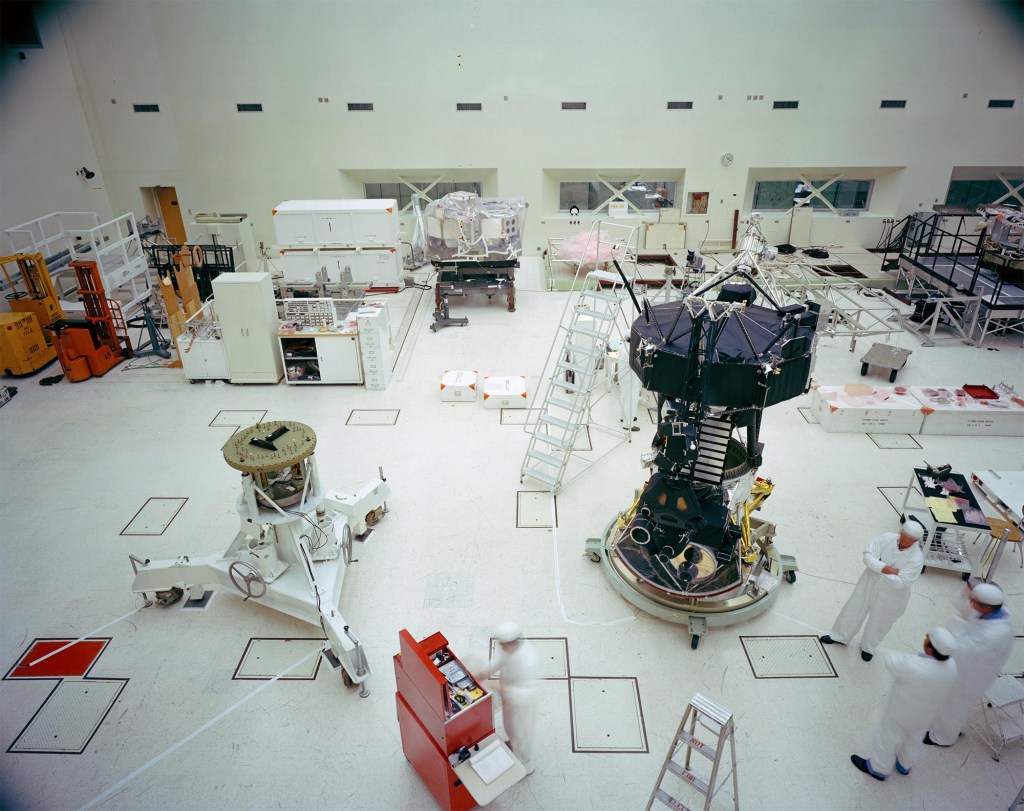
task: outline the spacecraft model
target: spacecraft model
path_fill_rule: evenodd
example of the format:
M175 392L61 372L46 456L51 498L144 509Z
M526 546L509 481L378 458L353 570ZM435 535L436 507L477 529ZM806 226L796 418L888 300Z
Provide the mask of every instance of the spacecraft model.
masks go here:
M343 580L352 558L353 540L365 540L370 529L385 513L390 490L382 476L364 483L353 494L322 489L315 460L316 435L309 426L291 420L261 423L239 431L222 448L226 464L241 472L242 491L236 503L241 528L225 552L204 557L183 555L175 559L152 561L130 556L135 573L131 591L143 595L149 605L172 605L184 596L193 607L205 607L215 590L225 590L322 628L326 638L322 653L333 670L341 669L345 685L361 684L361 697L369 694L364 683L370 674L363 647L340 613Z
M707 625L727 625L755 615L768 607L782 578L795 580L796 560L779 554L772 542L775 527L750 515L770 494L773 484L756 476L764 448L758 439L765 408L805 393L810 381L818 317L816 304L786 303L758 263L775 257L760 231L760 220L755 214L733 260L683 300L651 306L646 302L631 328L629 364L645 388L656 394L658 423L650 452L641 458L652 473L633 505L609 523L602 538L588 540L587 554L601 563L614 588L629 602L660 618L689 625L694 649Z

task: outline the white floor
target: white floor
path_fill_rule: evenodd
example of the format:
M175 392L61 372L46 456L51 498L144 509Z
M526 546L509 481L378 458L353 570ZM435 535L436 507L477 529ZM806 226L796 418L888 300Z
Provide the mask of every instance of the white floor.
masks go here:
M837 677L756 679L739 637L813 635L826 632L862 570L861 551L872 537L895 526L898 515L878 488L904 488L915 465L949 463L957 471L1022 469L1024 439L1000 437L916 436L908 449L882 449L866 434L830 434L804 417L810 394L773 407L765 413L763 475L777 488L760 514L778 526L777 546L800 564L795 584L783 583L771 610L745 623L710 630L694 651L686 627L646 617L621 599L583 549L631 499L645 478L638 458L649 446L654 424L641 412L638 432L557 495L557 528L518 525L544 522L551 503L518 477L527 438L517 414L439 400L439 379L444 370L473 369L488 375L525 374L535 388L567 294L544 292L538 260L524 260L515 314L500 301L477 298L455 302L452 315L469 316L469 325L429 332L432 295L407 289L394 305L416 307L390 388L189 385L179 370L151 367L144 358L86 382L43 387L36 381L59 372L57 365L14 382L20 393L0 410L1 507L0 512L0 670L8 674L36 639L110 638L88 677L124 685L79 754L11 752L56 686L53 680L4 679L0 690L0 807L33 809L248 808L430 809L437 806L401 751L392 660L403 627L419 639L440 630L460 656L486 656L492 627L504 619L518 619L532 638L565 639L566 673L544 681L535 773L492 802L493 809L643 809L687 701L699 691L735 713L740 806L745 809L1006 809L1024 782L1024 750L1016 743L997 761L973 731L951 749L930 748L911 774L879 783L853 769L848 756L867 752L890 682L880 657L864 664L855 645L826 649ZM393 491L389 510L346 579L344 615L365 644L373 674L366 699L322 665L315 679L268 682L232 678L251 638L320 638L321 630L223 592L204 613L145 607L131 593L130 553L151 559L218 552L235 537L238 476L220 456L234 410L305 422L318 433L317 458L324 485L342 490L383 470ZM983 349L954 342L927 348L905 334L899 343L914 351L898 382L904 385L1014 384L1024 392L1024 354L1014 339L987 338ZM964 585L957 573L930 569L917 583L908 611L885 640L885 650L916 651L925 632L948 617ZM824 338L813 375L819 384L888 383L881 374L861 379L859 358L871 344ZM121 534L150 498L186 499L162 535ZM1011 613L1024 618L1024 574L1012 549L997 570ZM392 426L347 424L352 410L399 410ZM638 730L623 729L634 685L643 722ZM616 753L573 751L599 746L604 722L608 748L642 750ZM697 808L699 796L679 788L680 799ZM594 679L607 679L608 690L594 699ZM722 796L711 807L732 808Z

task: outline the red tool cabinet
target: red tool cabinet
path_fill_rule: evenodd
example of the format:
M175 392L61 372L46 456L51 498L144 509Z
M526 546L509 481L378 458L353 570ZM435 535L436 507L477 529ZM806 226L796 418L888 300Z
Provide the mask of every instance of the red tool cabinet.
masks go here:
M448 648L447 639L439 632L418 642L405 629L399 632L400 652L393 657L397 684L396 703L404 753L445 811L467 811L477 804L450 763L449 756L464 746L471 748L494 733L491 693L482 688ZM474 698L452 684L440 668L441 664L451 668L451 663L464 672L473 685ZM460 693L467 704L459 704L453 697Z

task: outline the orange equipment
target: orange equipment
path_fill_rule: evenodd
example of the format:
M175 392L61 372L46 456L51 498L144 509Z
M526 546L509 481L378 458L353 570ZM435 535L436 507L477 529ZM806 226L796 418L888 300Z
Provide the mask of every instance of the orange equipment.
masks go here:
M42 254L19 253L10 256L0 257L0 266L12 291L6 295L11 312L18 313L32 313L41 329L64 315ZM7 266L16 262L24 290L18 289ZM44 336L48 344L52 344L52 335L46 332Z
M75 271L79 287L77 294L82 297L86 319L59 319L46 327L55 337L58 357L62 368L69 381L79 382L93 376L101 376L126 358L131 357L133 352L120 306L117 302L107 298L96 261L74 261L69 264Z

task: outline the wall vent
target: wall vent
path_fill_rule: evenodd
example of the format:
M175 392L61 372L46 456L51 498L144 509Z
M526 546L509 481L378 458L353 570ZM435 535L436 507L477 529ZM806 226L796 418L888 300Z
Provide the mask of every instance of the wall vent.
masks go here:
M236 105L238 112L262 112L263 108L261 103L240 103Z
M693 109L693 101L667 101L667 109Z
M137 113L145 113L150 112L155 113L160 111L158 104L133 104L133 111Z
M457 111L482 111L482 103L457 103Z
M798 109L799 101L773 101L773 109Z
M561 102L561 109L566 110L586 110L587 106L586 102Z
M906 107L906 100L889 100L883 99L880 105L880 109L901 109Z
M1005 109L1014 108L1014 99L991 99L988 103L988 108L1000 108Z
M348 111L373 111L374 107L373 103L348 103L347 106Z

